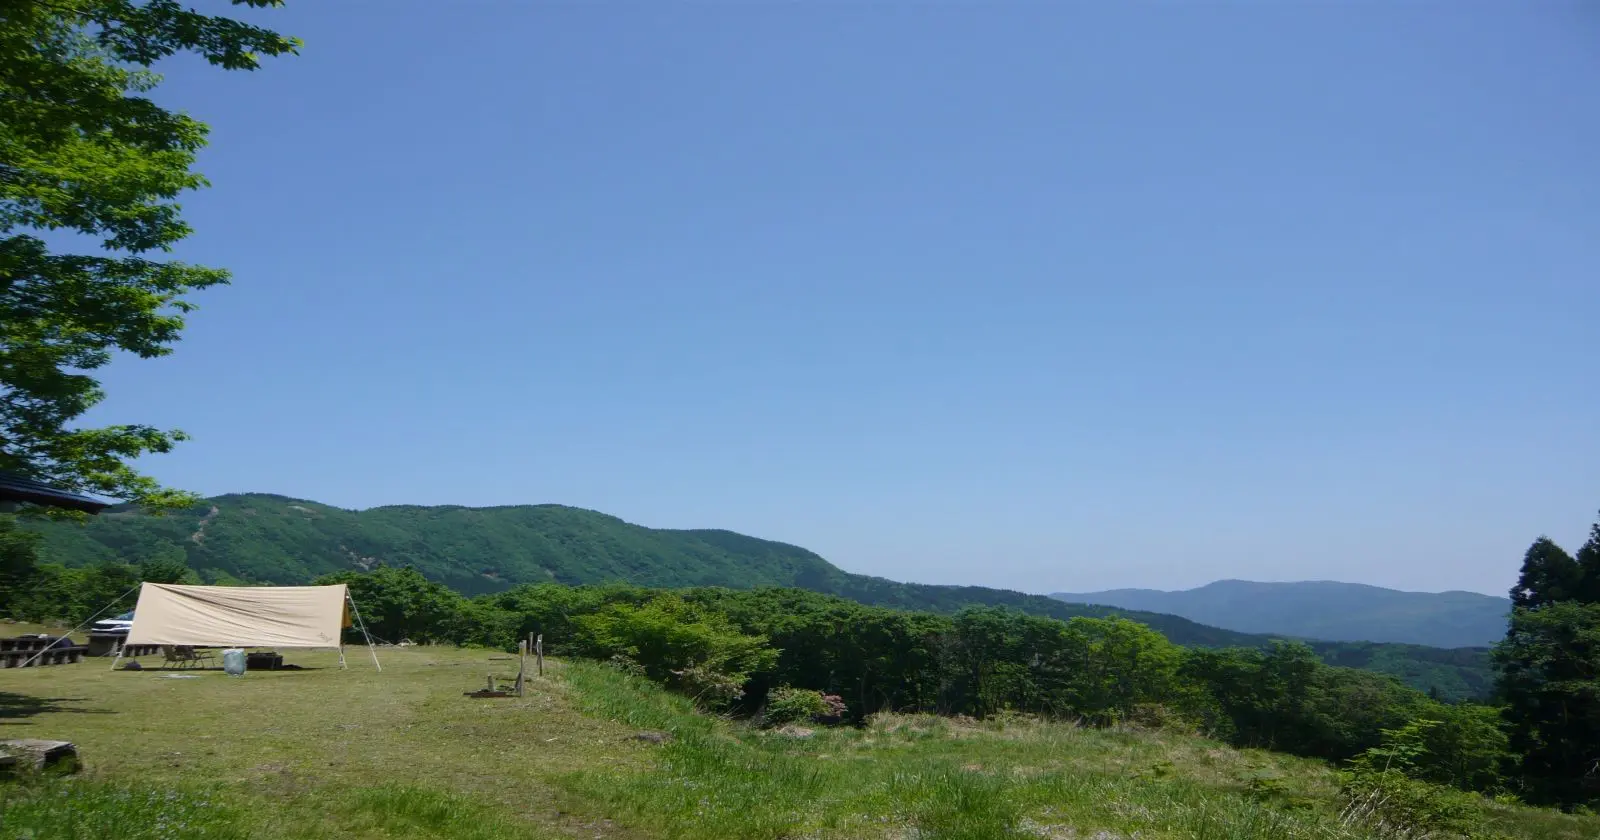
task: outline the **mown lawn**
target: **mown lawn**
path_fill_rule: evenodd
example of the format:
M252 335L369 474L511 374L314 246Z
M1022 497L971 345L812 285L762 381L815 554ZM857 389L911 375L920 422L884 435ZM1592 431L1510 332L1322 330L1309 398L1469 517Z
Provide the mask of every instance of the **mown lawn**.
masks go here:
M491 660L492 652L421 647L382 650L383 673L377 673L364 649L348 651L349 669L340 672L333 652L291 653L286 661L306 667L305 671L253 672L236 679L216 671L108 671L108 659L68 666L0 670L0 737L68 739L78 745L89 779L146 789L204 789L211 800L235 806L244 830L257 837L410 837L392 824L398 803L410 807L423 825L444 813L497 830L455 837L631 836L599 815L576 813L549 779L575 770L642 765L648 751L622 727L577 711L564 685L551 678L536 682L526 698L476 700L461 695L483 686L488 672L513 677L516 663Z
M80 779L1 786L0 838L464 838L470 840L525 838L997 838L1308 840L1367 840L1375 834L1339 824L1336 776L1318 763L1176 735L1093 730L1021 720L983 722L882 715L866 728L762 731L696 713L686 701L600 666L555 664L524 700L463 698L491 672L509 678L516 666L482 650L384 649L381 675L362 650L350 650L350 669L340 672L331 653L292 654L288 660L309 670L227 677L219 672L108 672L106 659L49 668L0 670L0 737L58 738L78 743L87 768ZM1600 820L1486 805L1484 820L1504 836L1534 840L1589 840L1600 835ZM671 733L658 745L632 737L644 730Z

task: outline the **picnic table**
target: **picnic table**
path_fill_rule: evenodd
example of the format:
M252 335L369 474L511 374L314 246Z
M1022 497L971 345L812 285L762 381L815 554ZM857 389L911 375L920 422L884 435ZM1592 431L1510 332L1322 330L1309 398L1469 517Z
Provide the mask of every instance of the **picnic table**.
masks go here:
M0 668L11 668L76 663L85 655L88 647L73 644L70 638L49 636L43 634L0 639Z

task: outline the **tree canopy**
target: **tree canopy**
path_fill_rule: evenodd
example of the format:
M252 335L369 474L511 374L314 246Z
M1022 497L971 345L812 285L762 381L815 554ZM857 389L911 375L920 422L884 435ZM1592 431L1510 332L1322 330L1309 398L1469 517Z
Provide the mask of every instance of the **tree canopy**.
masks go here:
M1520 756L1521 776L1529 799L1537 802L1572 805L1600 800L1600 526L1598 522L1575 559L1548 539L1540 538L1527 552L1519 582L1512 592L1516 607L1505 639L1494 652L1512 749Z
M0 19L0 468L63 486L164 507L190 499L135 471L128 461L144 453L168 451L184 434L138 424L79 429L73 423L105 396L92 372L108 363L116 351L147 358L168 354L180 336L192 292L227 281L225 270L159 258L192 231L174 199L207 183L191 166L208 133L204 123L161 107L145 95L161 81L150 66L177 53L195 53L224 70L252 70L263 57L296 52L299 41L247 23L188 10L173 0L57 0L8 3ZM235 5L280 6L278 0L234 0Z

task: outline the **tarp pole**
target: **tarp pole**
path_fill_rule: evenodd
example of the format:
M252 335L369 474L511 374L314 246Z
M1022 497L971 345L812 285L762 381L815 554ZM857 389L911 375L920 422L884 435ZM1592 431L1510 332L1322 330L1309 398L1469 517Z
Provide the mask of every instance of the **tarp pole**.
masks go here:
M140 582L132 588L116 598L81 624L60 638L69 638L74 633L93 622L100 615L118 603L129 594L141 588L144 582ZM47 647L38 651L18 667L26 667L52 648Z
M382 669L376 654L375 647L360 615L359 610L354 601L347 588L346 596L354 617L363 634L377 670L380 674ZM341 662L342 660L342 645L341 647Z

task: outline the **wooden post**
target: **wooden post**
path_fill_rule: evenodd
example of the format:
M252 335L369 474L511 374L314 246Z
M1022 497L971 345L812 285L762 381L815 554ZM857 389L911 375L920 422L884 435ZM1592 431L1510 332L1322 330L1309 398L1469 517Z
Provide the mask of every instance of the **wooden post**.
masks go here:
M491 693L495 691L495 682L493 674L491 673L487 675L487 691Z
M528 653L528 646L525 640L519 643L519 669L515 686L516 693L518 697L522 697L526 694L524 690L526 675L526 657Z
M542 640L542 634L537 636L535 643L535 651L538 674L542 678L544 671L544 666Z

